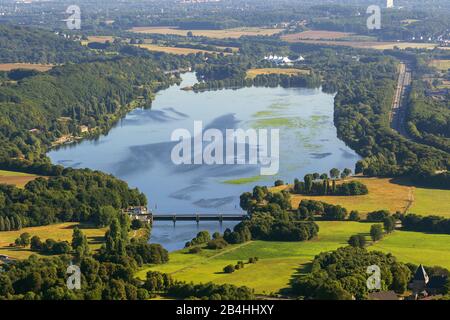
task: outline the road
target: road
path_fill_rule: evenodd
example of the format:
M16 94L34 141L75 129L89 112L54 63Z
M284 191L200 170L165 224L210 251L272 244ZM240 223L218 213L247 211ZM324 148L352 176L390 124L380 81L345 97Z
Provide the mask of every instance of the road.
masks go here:
M407 131L406 124L406 113L407 109L406 96L407 91L410 87L411 83L411 72L409 68L406 64L402 62L399 66L399 72L397 86L393 101L391 110L390 117L391 128L395 130L405 137L409 139L410 137Z

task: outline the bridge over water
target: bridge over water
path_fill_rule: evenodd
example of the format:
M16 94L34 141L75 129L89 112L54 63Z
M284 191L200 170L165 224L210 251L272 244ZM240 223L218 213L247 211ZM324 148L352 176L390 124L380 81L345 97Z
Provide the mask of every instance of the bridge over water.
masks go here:
M175 214L177 213L169 214L156 214L146 214L149 220L154 221L174 221L172 222L181 221L196 221L197 223L201 221L220 221L218 222L227 221L241 221L248 217L248 215L244 213L240 214L226 214L222 213L214 214Z

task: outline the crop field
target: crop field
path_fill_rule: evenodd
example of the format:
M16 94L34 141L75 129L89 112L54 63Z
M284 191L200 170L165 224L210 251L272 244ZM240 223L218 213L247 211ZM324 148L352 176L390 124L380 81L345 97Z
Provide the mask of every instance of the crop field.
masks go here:
M42 72L48 71L54 67L53 65L45 64L40 64L20 63L3 63L5 64L0 64L0 71L10 71L16 69L21 69L36 70Z
M0 170L0 184L7 184L14 185L18 187L23 188L28 182L33 180L40 176L30 174L17 172Z
M320 252L333 250L345 245L351 234L368 234L371 224L352 222L318 222L320 229L318 238L314 240L305 242L279 242L253 241L237 245L231 245L224 249L215 251L204 249L198 254L189 254L186 249L170 253L170 263L163 265L150 266L141 270L137 276L144 279L147 271L154 270L170 273L175 279L198 283L203 282L228 283L238 285L245 285L255 289L256 293L266 293L277 292L281 289L287 287L292 276L297 270L302 268ZM259 261L254 264L245 264L245 267L230 274L223 273L223 268L229 264L235 264L240 260L247 262L250 257L258 257Z
M187 32L192 32L193 36L202 36L206 37L223 39L226 38L239 38L242 36L270 36L281 32L283 29L270 28L266 28L248 27L227 29L217 30L190 30L180 29L173 27L136 27L131 29L132 32L140 33L153 34L177 35L182 36L187 36Z
M194 54L199 53L220 53L218 52L205 50L189 48L171 47L161 46L153 44L139 44L138 47L146 49L150 51L163 52L171 54L182 55ZM226 55L230 53L224 53Z
M429 65L434 67L442 71L447 71L449 68L450 70L450 60L432 60Z
M63 223L44 226L25 228L15 231L0 232L0 254L9 256L9 257L17 259L26 259L32 254L38 254L33 252L28 248L22 248L10 247L10 244L14 242L21 234L26 232L33 236L39 236L43 242L44 241L51 238L57 241L67 241L70 243L72 239L73 230L77 225L87 237L90 247L94 250L98 249L103 241L103 238L106 231L106 228L99 229L86 226L71 222L72 223Z
M305 70L294 68L255 68L247 71L247 78L251 78L252 79L259 75L278 74L287 75L291 76L292 75L306 74L310 74L310 70Z
M307 39L312 40L332 40L344 38L354 35L352 33L344 32L333 31L321 30L310 30L297 33L289 34L282 36L282 39L289 42L294 42L297 40L303 40Z
M345 41L323 40L299 39L291 39L287 38L289 39L284 39L288 42L297 43L295 42L301 43L336 46L345 46L364 49L370 49L383 50L392 49L396 47L400 49L412 48L419 49L434 49L438 45L433 43L423 43L401 42L389 42L367 41Z

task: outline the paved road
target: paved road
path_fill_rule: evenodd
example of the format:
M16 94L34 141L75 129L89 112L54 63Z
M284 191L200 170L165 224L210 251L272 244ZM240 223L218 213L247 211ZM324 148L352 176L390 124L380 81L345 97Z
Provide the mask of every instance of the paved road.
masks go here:
M392 105L390 116L391 128L395 130L405 137L410 138L406 128L406 113L407 109L406 96L407 91L410 87L411 83L411 72L407 65L402 62L399 67L398 81L397 86Z

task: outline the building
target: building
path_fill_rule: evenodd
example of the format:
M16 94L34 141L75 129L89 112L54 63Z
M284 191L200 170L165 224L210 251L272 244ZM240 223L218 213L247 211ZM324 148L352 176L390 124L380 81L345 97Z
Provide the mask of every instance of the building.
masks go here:
M394 291L390 290L392 291L387 291L373 292L368 294L368 300L384 300L382 301L389 300L399 300L398 296L397 295Z
M429 277L424 268L421 264L419 266L415 273L413 278L409 284L408 287L415 293L423 292L426 288L427 285L429 281Z
M8 264L13 262L14 260L9 257L5 255L0 255L0 262L4 264Z
M146 223L152 223L153 218L152 217L152 213L148 211L147 207L143 206L133 206L123 210L123 213L128 214L131 220L135 220L136 219Z
M277 65L291 65L295 62L305 61L304 57L300 56L297 59L293 60L289 59L289 57L285 56L270 55L264 57L264 60L275 63Z
M443 275L436 275L429 277L423 266L420 264L415 273L413 278L407 287L412 291L412 296L409 298L415 300L428 298L434 296L439 295L445 287L448 280L447 276Z
M84 125L82 125L78 128L80 129L80 133L88 133L89 131L89 127Z
M386 0L386 8L393 8L394 6L394 0Z

